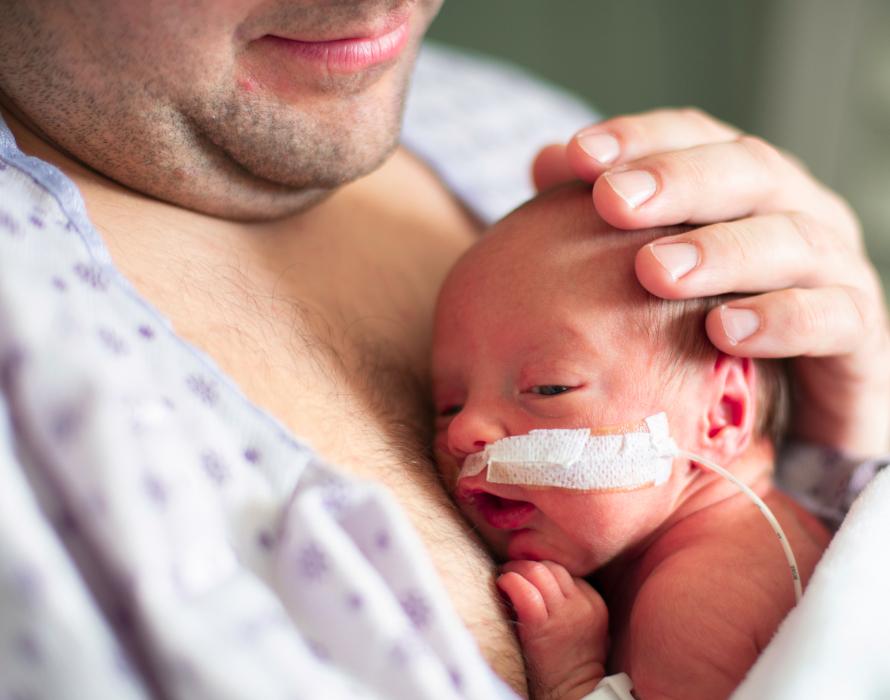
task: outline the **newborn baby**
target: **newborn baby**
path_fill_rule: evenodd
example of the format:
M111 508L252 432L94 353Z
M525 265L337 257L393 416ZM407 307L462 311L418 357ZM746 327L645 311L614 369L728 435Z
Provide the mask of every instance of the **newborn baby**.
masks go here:
M709 302L669 302L653 298L636 282L634 252L664 232L617 232L596 217L588 189L572 185L540 196L500 221L453 268L439 296L434 337L433 384L437 418L435 449L444 480L468 518L506 564L496 584L513 604L534 694L538 698L580 698L592 691L605 673L627 672L641 700L726 697L738 685L795 601L790 572L776 535L757 508L732 484L690 460L677 458L665 483L627 490L584 491L488 482L485 471L458 479L463 460L501 438L526 434L535 429L589 428L596 433L639 424L648 416L666 412L673 440L682 448L723 465L764 500L783 527L805 582L826 545L829 536L817 521L773 487L771 479L783 384L777 365L722 355L708 343L702 324Z

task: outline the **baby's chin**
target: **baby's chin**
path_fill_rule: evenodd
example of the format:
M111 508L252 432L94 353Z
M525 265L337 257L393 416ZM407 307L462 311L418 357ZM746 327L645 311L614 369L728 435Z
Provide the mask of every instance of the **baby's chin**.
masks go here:
M549 538L534 529L526 529L512 532L504 549L507 560L552 561L565 567L573 576L580 577L589 575L605 564L614 556L598 550L595 545L583 546L564 540L552 545Z
M597 566L593 552L572 551L573 548L562 544L557 547L551 546L547 538L535 529L531 528L508 531L491 527L471 508L462 503L461 510L481 537L490 553L499 564L512 560L551 561L564 565L574 576L584 576L594 571Z

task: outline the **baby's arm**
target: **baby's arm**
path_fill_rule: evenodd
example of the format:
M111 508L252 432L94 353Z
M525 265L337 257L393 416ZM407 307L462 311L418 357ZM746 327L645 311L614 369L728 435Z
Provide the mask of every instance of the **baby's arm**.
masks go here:
M576 700L591 692L603 677L608 647L608 614L606 606L599 594L583 579L573 578L565 568L552 562L512 561L503 567L504 573L497 580L497 585L509 598L515 610L519 636L527 662L530 692L535 700Z

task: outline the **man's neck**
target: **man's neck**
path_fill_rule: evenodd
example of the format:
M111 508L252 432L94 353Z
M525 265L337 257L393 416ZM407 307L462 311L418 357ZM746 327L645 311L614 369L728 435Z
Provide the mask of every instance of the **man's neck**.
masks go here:
M155 216L172 217L179 215L196 220L212 221L218 224L230 223L238 226L245 221L204 214L181 205L165 202L127 187L99 172L72 156L56 144L0 93L0 114L13 135L20 151L56 166L72 179L81 189L88 188L91 196L97 196L104 200L117 200L129 207L135 206L139 209L152 210ZM306 206L297 213L277 219L298 221L301 215L327 199L333 193L316 191L307 200Z

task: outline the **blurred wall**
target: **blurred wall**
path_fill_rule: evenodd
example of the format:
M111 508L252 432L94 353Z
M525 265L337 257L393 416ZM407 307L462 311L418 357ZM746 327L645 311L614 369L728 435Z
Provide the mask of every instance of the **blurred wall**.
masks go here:
M446 0L429 36L514 61L586 98L604 114L614 114L670 105L698 104L717 115L746 127L752 120L751 100L760 57L758 45L769 1L730 2L715 0L474 0Z
M510 60L582 96L605 116L667 106L694 105L796 153L818 177L850 199L863 221L870 252L890 288L890 2L883 0L565 0L447 0L430 33L431 38Z

